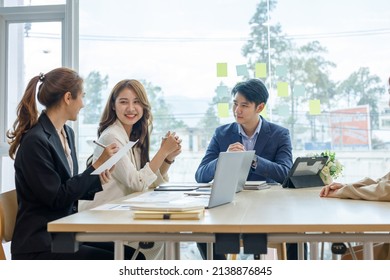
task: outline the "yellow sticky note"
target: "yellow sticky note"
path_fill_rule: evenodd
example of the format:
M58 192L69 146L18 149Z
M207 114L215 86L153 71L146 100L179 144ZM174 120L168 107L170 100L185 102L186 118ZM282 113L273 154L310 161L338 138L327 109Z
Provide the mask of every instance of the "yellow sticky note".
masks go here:
M229 117L229 103L218 103L217 106L218 117L220 118L224 118Z
M265 105L263 109L260 113L260 114L262 117L267 119L268 118L267 109L267 105Z
M310 100L309 103L309 114L312 115L317 115L321 114L320 101L321 100Z
M288 83L286 82L277 82L277 92L279 97L288 97Z
M228 76L227 63L217 63L217 77L226 77Z
M266 78L267 76L267 70L266 63L256 63L255 66L255 77L258 78Z

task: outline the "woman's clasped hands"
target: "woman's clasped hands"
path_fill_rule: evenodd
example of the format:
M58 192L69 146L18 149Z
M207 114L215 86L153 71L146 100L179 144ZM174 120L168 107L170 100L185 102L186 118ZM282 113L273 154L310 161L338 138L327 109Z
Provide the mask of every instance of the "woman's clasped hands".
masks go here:
M172 163L175 159L181 152L181 144L182 140L179 137L175 132L168 131L166 134L162 139L161 145L160 149L164 151L166 155L166 160L170 163Z

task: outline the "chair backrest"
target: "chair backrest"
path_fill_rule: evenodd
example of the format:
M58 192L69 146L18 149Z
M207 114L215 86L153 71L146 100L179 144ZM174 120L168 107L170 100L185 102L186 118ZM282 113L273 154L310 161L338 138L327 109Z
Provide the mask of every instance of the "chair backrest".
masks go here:
M11 241L14 229L18 207L16 194L16 190L12 190L0 194L0 237L1 243ZM4 250L1 244L0 255L0 259L5 259Z

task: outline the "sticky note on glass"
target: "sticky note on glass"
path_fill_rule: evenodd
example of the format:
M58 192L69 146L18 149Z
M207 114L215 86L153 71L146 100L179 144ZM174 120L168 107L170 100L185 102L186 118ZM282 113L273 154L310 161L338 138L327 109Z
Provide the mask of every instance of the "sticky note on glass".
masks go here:
M229 103L218 103L217 106L218 117L220 118L224 118L229 117Z
M277 109L278 113L278 115L282 117L286 117L290 115L290 110L288 105L286 104L281 104L283 105L279 105Z
M266 63L256 63L255 66L255 77L258 78L266 78L267 76L267 70Z
M227 63L217 63L217 77L226 77L228 76Z
M263 109L260 113L259 115L263 117L264 118L268 118L267 109L267 105L265 105Z
M279 97L288 97L289 93L288 95L288 83L286 82L277 82L277 92Z
M236 66L237 76L241 76L248 77L249 75L249 73L246 65L238 65Z
M221 86L218 86L216 90L217 96L217 97L221 99L222 98L230 97L229 96L228 87L223 85L219 85Z
M301 97L305 96L305 89L304 85L295 85L293 89L293 93L294 97Z
M277 65L275 69L276 75L280 77L286 77L287 75L287 67L284 65Z
M312 115L317 115L321 114L320 101L321 100L310 100L309 103L309 114Z

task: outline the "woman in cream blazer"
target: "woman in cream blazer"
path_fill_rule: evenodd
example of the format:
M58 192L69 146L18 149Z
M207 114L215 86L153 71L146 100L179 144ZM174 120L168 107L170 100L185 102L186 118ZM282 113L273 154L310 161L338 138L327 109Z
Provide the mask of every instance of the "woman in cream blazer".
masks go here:
M169 167L173 164L175 159L181 152L181 141L175 133L168 132L162 140L160 148L150 161L149 156L150 133L152 125L152 118L150 104L145 89L141 83L136 80L123 80L115 85L109 97L100 122L98 130L98 142L104 145L109 145L114 142L121 148L130 141L138 141L115 166L112 172L112 179L108 183L103 185L103 191L95 195L94 201L80 201L79 209L83 210L92 208L135 192L142 192L168 181L168 173ZM140 248L140 252L145 255L146 259L159 259L163 258L163 242L155 243L152 248L146 249ZM104 149L99 146L97 146L94 152L92 162L94 162L99 156ZM139 246L138 242L132 242L128 245L136 248Z

